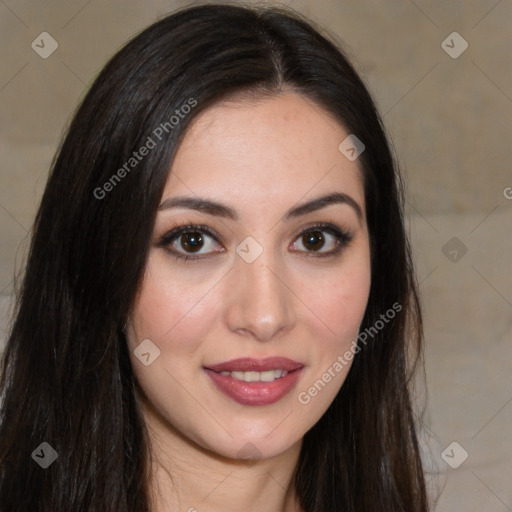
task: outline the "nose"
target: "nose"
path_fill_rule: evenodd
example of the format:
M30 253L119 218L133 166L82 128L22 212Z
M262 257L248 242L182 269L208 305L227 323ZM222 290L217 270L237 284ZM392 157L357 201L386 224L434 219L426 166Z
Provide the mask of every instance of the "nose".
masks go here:
M296 319L294 307L296 301L289 275L285 271L283 266L277 266L270 256L264 251L255 262L249 263L238 257L229 276L229 282L227 283L226 320L228 326L231 331L241 335L252 337L259 341L268 341L292 329Z

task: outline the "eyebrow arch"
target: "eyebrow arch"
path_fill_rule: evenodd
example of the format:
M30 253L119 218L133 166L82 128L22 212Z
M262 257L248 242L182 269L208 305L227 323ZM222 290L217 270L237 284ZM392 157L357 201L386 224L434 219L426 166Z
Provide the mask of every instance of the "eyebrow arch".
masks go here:
M235 210L227 206L204 198L180 196L179 197L169 198L163 201L160 205L158 209L160 211L177 207L192 209L212 215L226 218L237 221L239 217ZM294 218L316 211L332 204L346 204L352 207L355 211L360 222L363 218L362 210L358 203L349 195L341 192L335 192L317 198L290 209L283 217L284 221Z

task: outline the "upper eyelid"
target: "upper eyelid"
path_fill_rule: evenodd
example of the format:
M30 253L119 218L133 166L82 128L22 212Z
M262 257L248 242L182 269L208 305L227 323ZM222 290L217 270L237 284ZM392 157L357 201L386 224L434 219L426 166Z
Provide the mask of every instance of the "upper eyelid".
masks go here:
M218 232L209 226L198 224L185 224L174 227L164 233L161 238L167 238L177 236L182 233L192 231L204 232L215 239L218 243L222 237ZM331 230L338 231L342 233L352 234L352 230L347 228L341 227L331 222L317 222L304 227L297 231L293 236L297 237L315 228L327 231Z
M209 236L213 238L220 244L221 235L219 234L213 229L208 226L196 224L184 224L171 229L164 234L160 239L165 239L174 238L180 235L180 234L195 231L205 233Z

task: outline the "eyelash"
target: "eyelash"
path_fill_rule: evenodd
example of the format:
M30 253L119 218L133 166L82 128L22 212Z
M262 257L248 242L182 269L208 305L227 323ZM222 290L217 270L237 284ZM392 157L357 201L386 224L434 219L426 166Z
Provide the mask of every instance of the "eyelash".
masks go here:
M157 246L165 249L169 254L182 261L207 259L209 255L188 255L174 250L167 247L171 244L181 235L188 232L196 232L209 235L218 244L220 244L219 240L220 236L208 226L199 224L187 224L172 229L164 235L157 244ZM306 257L320 258L338 255L341 251L351 243L354 237L352 231L342 229L330 223L317 223L306 228L300 232L295 236L295 240L310 232L317 231L325 232L333 236L337 244L336 248L328 252L317 253L310 251L306 251Z

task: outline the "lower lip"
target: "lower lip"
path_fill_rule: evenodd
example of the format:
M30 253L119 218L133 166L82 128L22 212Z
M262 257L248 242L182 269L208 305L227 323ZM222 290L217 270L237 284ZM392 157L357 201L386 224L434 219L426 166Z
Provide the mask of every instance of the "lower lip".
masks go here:
M255 406L272 404L278 401L291 391L299 379L302 368L290 372L285 376L270 382L247 382L235 379L229 375L226 376L204 367L205 372L209 375L218 389L235 401L243 405L251 405Z

